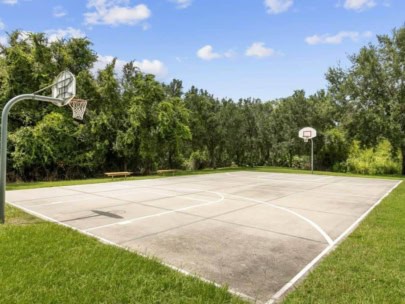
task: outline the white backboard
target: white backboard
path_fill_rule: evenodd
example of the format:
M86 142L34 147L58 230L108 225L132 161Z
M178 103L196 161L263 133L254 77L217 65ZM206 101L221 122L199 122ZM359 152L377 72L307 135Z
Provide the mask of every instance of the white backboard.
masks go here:
M69 104L68 103L75 97L76 93L76 80L75 76L71 72L66 70L62 72L55 78L54 85L52 88L52 97L63 100L63 105Z
M298 135L300 138L309 139L313 138L317 136L317 133L315 129L310 127L305 127L300 130Z

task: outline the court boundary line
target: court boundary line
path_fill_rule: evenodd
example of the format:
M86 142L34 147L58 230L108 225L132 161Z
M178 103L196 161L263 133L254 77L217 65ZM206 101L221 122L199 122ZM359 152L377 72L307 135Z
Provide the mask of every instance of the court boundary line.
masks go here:
M213 285L219 288L227 287L227 291L233 294L242 298L248 299L252 301L256 301L257 299L246 294L235 290L225 285L223 285L194 273L192 273L184 269L167 263L156 257L152 255L147 255L140 252L119 244L97 235L92 233L75 227L42 214L11 202L6 203L10 205L27 213L49 222L57 224L69 228L82 234L96 239L107 245L110 245L138 255L148 259L157 258L158 262L163 265L169 268L187 276L191 277L196 278L202 281Z
M308 218L294 211L284 207L271 203L268 201L263 201L233 194L229 194L229 195L250 201L269 206L273 208L281 210L291 214L303 220L307 223L309 224L319 232L327 242L328 244L329 245L333 243L333 241L331 237L316 223Z
M333 243L332 239L318 224L306 217L294 211L284 207L264 201L254 199L247 197L237 195L233 194L227 194L219 192L205 191L201 191L216 194L221 197L218 200L186 207L181 208L144 216L123 221L108 224L84 229L87 232L118 225L126 225L135 222L155 217L162 216L174 213L180 213L192 209L207 206L224 201L226 195L232 196L240 199L249 201L257 203L262 205L266 205L276 209L278 209L291 214L299 218L304 221L315 229L326 241L329 245ZM197 188L193 190L198 190Z
M402 183L402 179L393 186L366 211L351 225L337 238L317 256L311 261L296 275L280 289L267 301L266 300L265 304L273 304L278 302L290 288L291 288L309 272L323 257L331 252L345 237L349 236L368 215L372 210L376 207L389 195Z
M154 214L144 216L113 223L108 224L85 229L86 232L91 231L117 225L126 225L135 222L150 218L162 216L174 213L178 213L189 210L195 208L211 205L212 204L221 203L225 198L221 193L217 192L208 191L204 191L204 192L213 193L219 196L219 199L218 199L214 201L209 201L205 203L199 204L194 205L176 209L166 211Z
M330 245L328 246L317 256L309 263L292 279L286 284L265 303L269 304L277 302L287 291L309 271L327 254L339 244L342 240L342 239L351 234L370 212L378 205L394 190L403 182L397 180L397 183L393 186L366 211L348 228ZM103 238L84 230L74 227L42 214L11 202L6 202L9 204L28 213L51 222L56 223L97 239L104 243L116 246L125 250L133 252L142 256L150 258L150 255L146 255ZM214 284L215 286L224 287L221 285L180 268L167 264L159 259L160 263L168 267L190 276L198 278L202 280ZM236 295L249 299L257 300L255 298L233 290L229 287L228 291ZM251 200L247 197L240 196L241 198ZM267 202L260 202L269 205L271 204ZM227 193L228 195L237 196L237 195ZM209 192L209 190L204 190L201 192ZM261 183L256 183L257 185Z
M233 173L225 173L229 176L237 177L242 178L257 179L261 180L274 181L280 180L281 181L301 182L319 183L323 180L328 179L335 177L336 176L327 176L313 180L304 179L290 178L275 178L277 179L263 177L260 175L249 177L251 176L238 176ZM282 175L287 173L264 172L263 173L277 174L281 174ZM291 175L295 176L296 175L301 175L302 177L302 174L298 174L292 173ZM248 171L238 171L241 172L250 172ZM251 171L252 173L256 173L257 175L257 172ZM317 176L321 176L323 175L319 175L315 174Z
M52 198L68 197L69 196L77 195L77 193L87 194L94 195L98 193L117 191L125 190L125 188L119 189L106 190L94 192L90 192L74 189L71 187L78 187L86 185L109 185L113 184L122 185L125 183L138 182L150 181L164 179L174 179L193 176L193 177L197 177L197 175L192 175L188 176L173 176L161 177L153 179L149 179L141 180L143 179L128 181L120 181L91 184L81 184L77 185L57 186L53 187L35 188L20 189L10 190L7 191L16 191L14 192L20 191L40 189L52 189L50 188L60 189L64 190L65 189L75 192L75 194L52 196ZM135 190L139 188L144 188L146 189L151 187L147 185L143 186L132 186L134 185L129 186L123 185L130 190ZM160 186L169 186L181 183L183 182L176 182L174 183L159 185ZM36 199L25 199L23 200L19 200L19 202L28 202ZM227 173L220 173L212 173L218 175ZM40 199L47 199L51 197L44 197ZM210 181L208 179L201 181ZM170 191L169 189L165 191ZM104 195L100 197L105 197ZM206 174L204 175L210 175ZM161 189L164 190L166 189Z

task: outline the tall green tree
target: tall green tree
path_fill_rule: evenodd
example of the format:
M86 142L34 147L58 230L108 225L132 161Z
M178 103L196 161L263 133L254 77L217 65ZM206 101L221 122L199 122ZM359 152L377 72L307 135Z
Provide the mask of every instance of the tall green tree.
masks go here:
M349 135L353 138L359 139L364 145L374 146L383 138L387 138L390 142L394 149L400 149L402 154L402 174L405 174L405 27L393 30L392 36L386 35L377 36L378 44L363 47L358 54L352 55L350 58L352 65L347 71L339 67L330 69L327 75L331 92L337 105L343 109L344 115L342 122L346 125Z
M179 97L173 97L165 100L159 104L157 109L158 113L158 129L159 131L160 153L163 157L163 161L162 164L169 168L177 168L182 165L183 159L184 142L191 139L192 135L189 126L189 112L186 108L184 102Z

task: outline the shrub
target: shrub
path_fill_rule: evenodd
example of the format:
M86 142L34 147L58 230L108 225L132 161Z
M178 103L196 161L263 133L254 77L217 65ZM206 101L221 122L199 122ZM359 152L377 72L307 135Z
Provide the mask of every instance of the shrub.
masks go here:
M198 170L207 167L208 163L208 155L207 151L202 151L198 150L193 152L192 152L188 160L186 160L183 164L184 169L189 170Z
M398 153L394 153L393 149L388 140L384 139L374 148L361 148L359 141L353 141L353 142L350 148L349 156L346 162L347 171L354 173L367 174L399 174L401 171L401 161Z
M303 169L310 169L310 157L308 156L304 156L294 155L292 161L292 168Z

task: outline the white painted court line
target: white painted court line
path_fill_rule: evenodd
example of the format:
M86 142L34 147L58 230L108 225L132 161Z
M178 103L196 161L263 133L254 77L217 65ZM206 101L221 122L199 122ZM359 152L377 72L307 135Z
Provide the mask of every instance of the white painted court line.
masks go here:
M290 288L303 276L324 256L329 252L365 218L368 214L376 206L393 190L402 182L400 180L395 186L370 208L354 223L334 241L306 266L292 279L279 290L267 303L273 303L282 297L285 292ZM90 232L81 230L67 224L63 223L26 208L10 203L12 205L27 212L36 216L52 222L58 223L64 226L71 228L80 232L87 235L94 237L105 243L129 250L129 249L113 242L93 234ZM238 294L244 297L252 299L253 298L233 291L229 290L233 293ZM190 274L186 271L181 269L177 271L179 271L186 274ZM201 206L206 205L206 204L202 204L195 206L189 206L195 208ZM177 270L178 268L162 263L169 267ZM249 185L250 187L259 184L259 183ZM215 203L213 202L208 202L207 201L207 205ZM260 202L268 205L270 204L267 202ZM245 197L241 197L244 199L253 200ZM170 212L176 212L174 209ZM192 276L199 277L192 274ZM200 278L204 281L206 279ZM210 282L209 279L205 281ZM166 184L161 186L167 186ZM211 192L207 190L206 192ZM236 195L228 194L234 196Z
M92 233L75 227L39 213L25 207L17 205L13 203L7 202L7 204L11 205L32 215L42 219L74 230L85 235L95 238L105 244L114 246L139 255L149 259L152 257L147 255L141 253L137 251L131 250L131 248L123 246L107 239L99 236ZM207 279L196 274L190 272L186 270L164 262L159 259L159 263L176 271L185 275L199 279L205 282L213 285L219 288L223 288L224 286L213 281ZM252 301L256 301L256 299L252 297L228 287L229 292L235 295Z
M41 204L35 205L30 205L30 207L34 207L47 206L55 205L72 202L81 202L83 201L96 199L98 198L93 197L91 198L83 198L85 199L78 198L70 200L60 201L53 202Z
M333 178L336 176L323 176L319 178L310 180L309 179L289 178L280 178L279 176L267 177L268 178L264 177L266 175L258 175L254 177L252 176L239 176L235 174L231 173L227 173L227 175L232 176L237 178L252 179L258 180L256 179L265 180L271 182L277 181L284 182L305 182L309 183L316 182L320 182L324 180ZM267 174L278 174L274 173L270 172ZM277 173L279 174L284 174L286 173ZM318 176L320 175L315 175Z
M317 224L315 222L300 214L287 208L264 201L259 200L246 197L232 194L228 194L231 196L250 201L270 206L270 207L284 211L293 215L303 220L309 224L314 228L322 235L329 245L333 243L333 241L329 235Z
M215 192L210 191L206 191L204 192L213 193L220 197L218 200L214 201L210 201L205 203L181 208L162 212L155 214L135 218L127 220L109 224L104 225L85 229L86 232L117 225L126 225L135 222L151 218L170 214L180 212L186 211L191 209L210 205L222 202L224 200L224 196L222 194Z
M277 180L275 181L290 182L303 182L310 183L314 182L316 183L320 183L328 179L330 179L334 177L335 176L331 176L314 179L311 180L307 179L289 178L281 178L275 177L271 178L267 178L259 176L255 177L262 180L267 180L272 181Z
M33 207L48 206L61 204L68 203L80 202L90 200L96 200L100 198L101 197L97 193L103 192L107 192L110 190L105 190L107 191L93 192L86 192L86 195L90 195L93 197L89 198L78 198L61 201L57 201L46 203L35 205L30 205L30 207ZM167 193L162 193L165 192L174 192L176 191L165 190L157 191L151 187L139 187L143 189L149 189L148 193L152 193L159 195L167 195ZM156 198L156 200L159 200L168 198L177 197L177 195L169 195L160 198ZM114 199L114 197L102 196L103 198L110 199ZM126 190L124 189L119 189L124 191ZM133 189L134 192L137 189ZM73 190L76 191L78 190ZM203 201L205 200L200 200ZM136 203L138 202L133 202Z
M341 240L352 232L368 214L388 196L402 181L398 181L390 190L373 205L364 213L347 229L326 248L317 256L309 263L295 276L278 291L273 295L271 299L266 302L266 304L271 304L275 303L298 281L305 275L306 275L308 271L312 269L316 263L333 249Z

